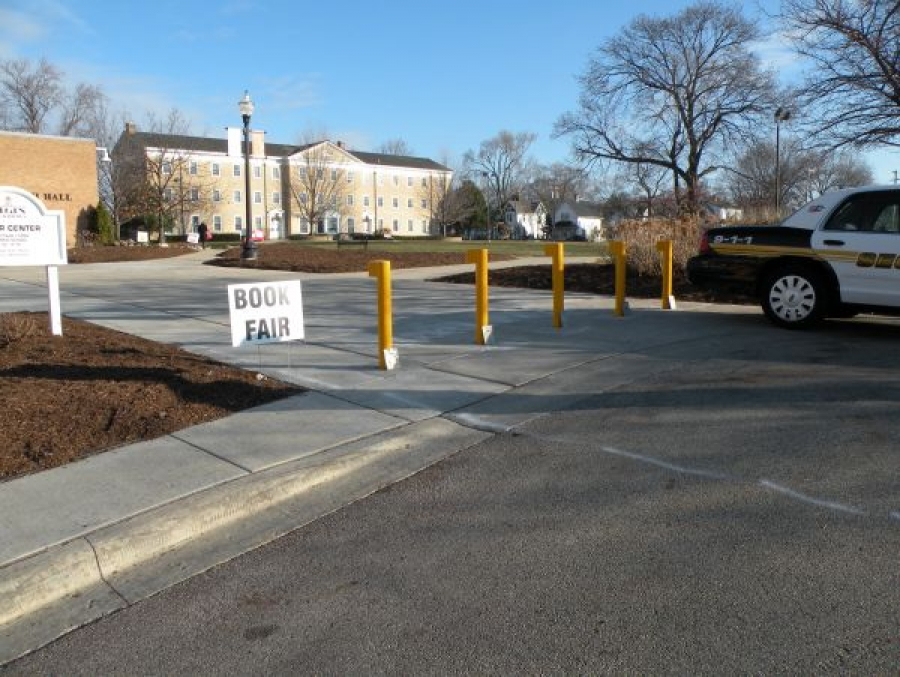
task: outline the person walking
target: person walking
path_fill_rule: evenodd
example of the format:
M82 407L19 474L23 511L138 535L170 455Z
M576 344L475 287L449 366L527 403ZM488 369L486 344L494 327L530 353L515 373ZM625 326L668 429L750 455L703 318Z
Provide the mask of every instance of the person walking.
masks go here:
M205 222L201 222L198 227L198 231L200 243L202 248L205 249L207 239L208 231L208 227Z

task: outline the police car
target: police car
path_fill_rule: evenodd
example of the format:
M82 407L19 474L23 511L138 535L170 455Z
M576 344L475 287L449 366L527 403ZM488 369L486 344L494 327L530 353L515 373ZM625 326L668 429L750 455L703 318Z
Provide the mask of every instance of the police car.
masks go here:
M810 202L777 226L732 226L709 229L703 237L699 255L688 260L687 275L694 285L706 288L726 288L759 298L766 316L777 325L789 328L806 328L824 317L849 317L861 311L900 315L900 186L870 186L829 192Z

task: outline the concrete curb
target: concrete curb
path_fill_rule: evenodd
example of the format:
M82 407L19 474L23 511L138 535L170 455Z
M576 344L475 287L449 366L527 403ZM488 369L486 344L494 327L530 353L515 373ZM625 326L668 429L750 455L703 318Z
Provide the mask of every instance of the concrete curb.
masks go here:
M491 434L468 429L438 417L382 433L264 471L230 481L99 530L0 569L0 665L48 643L71 630L138 601L227 560L270 541L483 440Z

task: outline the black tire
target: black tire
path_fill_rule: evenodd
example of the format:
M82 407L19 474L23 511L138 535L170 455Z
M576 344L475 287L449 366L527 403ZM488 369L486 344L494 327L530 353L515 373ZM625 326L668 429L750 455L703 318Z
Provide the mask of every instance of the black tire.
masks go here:
M817 272L801 266L784 266L767 275L762 288L761 305L766 316L775 324L783 328L794 329L808 328L819 322L824 315L827 306L826 289L821 277Z

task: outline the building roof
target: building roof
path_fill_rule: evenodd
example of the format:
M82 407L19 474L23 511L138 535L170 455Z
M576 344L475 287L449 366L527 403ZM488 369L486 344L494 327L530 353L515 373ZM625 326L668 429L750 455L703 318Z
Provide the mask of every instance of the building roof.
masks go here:
M228 144L226 139L135 131L130 133L125 131L117 143L117 147L127 138L129 143L144 148L166 148L190 151L227 154ZM384 154L350 150L339 144L342 150L366 164L392 167L441 171L451 171L447 167L427 158ZM325 141L308 144L285 144L271 143L267 141L265 145L266 157L288 157Z

